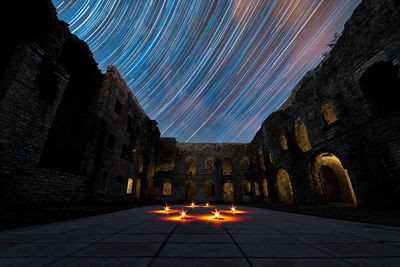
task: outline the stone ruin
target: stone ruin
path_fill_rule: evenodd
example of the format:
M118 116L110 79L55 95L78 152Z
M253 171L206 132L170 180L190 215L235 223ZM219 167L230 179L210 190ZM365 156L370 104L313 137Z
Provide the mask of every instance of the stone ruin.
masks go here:
M233 144L179 143L173 138L161 138L156 122L148 118L115 66L108 67L105 75L100 72L87 44L71 34L66 23L57 19L56 12L50 0L37 0L22 6L12 2L7 12L14 15L4 33L2 41L0 75L0 202L10 204L98 201L129 201L141 199L175 202L197 201L204 202L279 202L289 204L396 205L400 200L400 107L396 93L400 90L400 3L396 0L364 0L354 12L333 49L318 66L307 74L295 88L287 101L266 119L250 144Z

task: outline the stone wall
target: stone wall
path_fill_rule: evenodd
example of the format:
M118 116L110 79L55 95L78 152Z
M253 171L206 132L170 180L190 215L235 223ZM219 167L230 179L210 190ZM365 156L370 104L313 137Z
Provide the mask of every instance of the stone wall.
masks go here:
M149 119L115 67L109 67L105 75L101 73L87 44L71 34L67 24L57 19L55 10L50 0L42 0L25 5L11 4L8 13L19 15L17 23L11 23L7 28L0 55L2 61L0 75L0 200L6 204L64 201L73 202L91 199L106 201L127 200L145 196L150 198L152 193L152 180L155 170L155 149L159 139L159 132L156 122ZM142 186L137 195L135 185L127 194L128 178L141 181ZM111 135L115 136L111 145L109 141Z
M395 0L364 0L346 24L342 34L334 48L318 67L308 73L296 87L289 98L282 107L267 118L251 143L252 157L254 162L259 162L259 150L265 155L272 151L275 162L269 162L265 171L259 164L255 172L258 178L268 180L270 195L273 200L279 201L279 195L275 189L277 185L277 174L280 169L284 169L289 173L295 202L311 204L333 202L340 202L340 196L330 197L333 185L328 180L336 180L339 193L348 190L349 185L353 189L356 199L355 203L368 205L379 204L393 204L399 201L400 192L399 171L400 162L399 153L400 117L398 101L394 96L394 92L400 89L399 77L400 35L400 3ZM331 157L331 162L326 160L322 165L326 171L317 171L315 167L318 156L323 154L326 159ZM345 169L351 182L342 188L340 177L345 177ZM280 142L281 135L285 135L288 149L283 148ZM343 168L336 167L340 163L332 163L334 158L339 159ZM331 175L324 173L331 171Z
M249 164L249 150L247 144L222 143L217 144L205 143L175 143L175 149L171 144L175 140L162 140L161 143L166 142L170 143L167 151L161 151L161 155L173 155L173 164L171 161L169 166L174 168L165 169L165 168L155 174L154 199L179 202L188 202L188 191L194 192L193 200L201 202L207 202L223 201L224 197L224 183L232 183L234 190L232 201L249 201L253 198L254 190L247 195L243 194L243 187L246 182L252 182L250 164L245 165L245 169L241 167L244 160ZM171 195L167 195L163 194L163 187L165 183L170 183L172 187ZM224 171L224 160L231 163L230 171Z

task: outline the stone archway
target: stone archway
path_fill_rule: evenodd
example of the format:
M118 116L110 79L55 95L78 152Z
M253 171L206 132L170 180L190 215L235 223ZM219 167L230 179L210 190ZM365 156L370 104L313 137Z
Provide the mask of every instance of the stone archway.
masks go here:
M196 200L196 184L192 183L188 183L186 186L186 201L191 202L195 202Z
M294 201L292 187L290 179L290 177L287 171L283 169L280 169L277 174L277 190L279 201L286 204L293 204Z
M327 203L343 203L357 205L357 201L347 170L343 166L340 160L335 155L328 153L322 153L317 156L314 162L313 169L313 176L316 180L316 184L317 188L320 193L324 198Z
M252 188L250 183L249 182L245 182L243 185L243 201L246 202L251 201L251 192Z
M210 182L206 184L205 189L205 194L207 198L214 197L215 195L215 184L212 182Z
M229 202L233 202L234 200L234 191L233 184L229 182L226 182L223 187L223 197L224 201Z

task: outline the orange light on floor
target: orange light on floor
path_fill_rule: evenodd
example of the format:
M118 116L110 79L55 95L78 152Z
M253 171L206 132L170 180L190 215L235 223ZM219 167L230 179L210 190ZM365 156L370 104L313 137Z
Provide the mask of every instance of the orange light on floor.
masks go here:
M193 209L195 207L195 203L193 202L192 201L190 205Z
M220 219L220 210L219 212L216 208L214 213L213 211L212 213L214 214L214 218L216 219Z
M238 210L236 210L236 206L235 205L234 207L232 203L231 209L230 207L232 213L234 213Z
M185 213L187 212L182 209L180 213L180 217L182 220L185 219L185 218L187 214Z
M169 207L167 204L167 202L164 208L164 211L167 213L171 212L170 211L171 204Z

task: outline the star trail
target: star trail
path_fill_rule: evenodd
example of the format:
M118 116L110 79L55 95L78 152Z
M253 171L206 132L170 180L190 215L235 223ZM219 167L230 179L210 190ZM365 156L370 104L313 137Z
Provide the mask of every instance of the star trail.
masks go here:
M176 137L179 142L249 142L268 115L280 107L306 72L316 66L322 59L322 53L326 52L335 32L341 32L344 24L361 0L219 0L187 0L183 1L141 0L53 0L60 18L68 23L72 32L88 43L103 72L108 65L116 65L149 117L157 120L162 136Z

